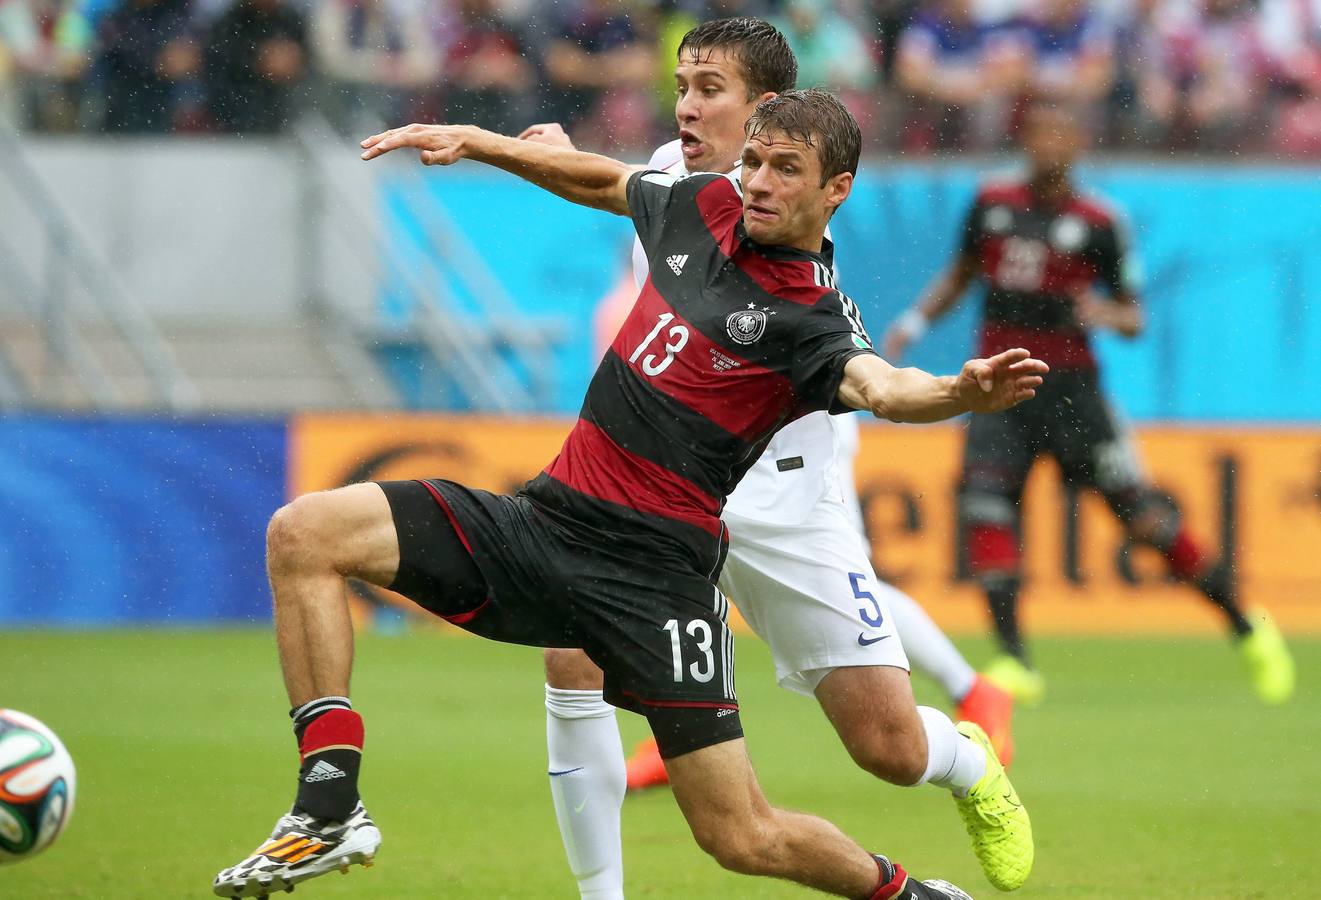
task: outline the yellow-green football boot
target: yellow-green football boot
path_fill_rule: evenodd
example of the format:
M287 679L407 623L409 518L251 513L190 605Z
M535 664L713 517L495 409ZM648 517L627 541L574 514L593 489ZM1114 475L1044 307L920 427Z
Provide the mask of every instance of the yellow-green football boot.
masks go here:
M1295 663L1282 636L1267 613L1260 609L1248 610L1247 616L1254 629L1239 641L1238 648L1246 666L1253 686L1260 699L1267 704L1275 705L1284 703L1292 696L1296 681Z
M993 684L1011 695L1015 701L1029 707L1036 707L1043 701L1045 693L1045 684L1042 675L1011 655L1005 654L993 659L982 671L981 675Z
M964 721L956 724L957 731L983 748L986 754L986 773L963 798L955 796L955 801L973 844L973 849L989 882L999 890L1012 891L1022 886L1030 874L1034 858L1034 845L1030 819L983 729L975 723Z

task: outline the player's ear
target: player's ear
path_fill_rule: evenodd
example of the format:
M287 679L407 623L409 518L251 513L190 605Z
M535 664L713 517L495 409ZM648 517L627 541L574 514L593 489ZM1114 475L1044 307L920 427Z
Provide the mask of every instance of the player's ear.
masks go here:
M828 179L824 187L826 204L832 211L840 206L850 194L854 179L854 175L849 172L842 172Z

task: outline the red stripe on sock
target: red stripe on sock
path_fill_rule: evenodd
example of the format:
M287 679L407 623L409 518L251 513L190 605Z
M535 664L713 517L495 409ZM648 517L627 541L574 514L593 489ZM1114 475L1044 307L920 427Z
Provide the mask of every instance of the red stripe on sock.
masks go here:
M1020 553L1016 536L1011 528L1000 525L974 524L968 528L968 554L969 564L975 575L991 571L1004 571L1017 572L1020 561Z
M1179 577L1186 580L1194 579L1200 572L1204 556L1200 548L1186 531L1181 528L1164 554L1169 563L1174 574Z
M307 727L300 744L300 755L302 759L327 747L339 745L345 745L354 747L361 751L364 740L364 729L361 716L356 711L345 709L332 709L317 718Z
M908 875L900 865L891 861L895 871L894 877L890 880L881 884L868 900L890 900L902 892L908 881ZM884 878L884 871L879 860L877 860L877 866L880 873L879 877Z

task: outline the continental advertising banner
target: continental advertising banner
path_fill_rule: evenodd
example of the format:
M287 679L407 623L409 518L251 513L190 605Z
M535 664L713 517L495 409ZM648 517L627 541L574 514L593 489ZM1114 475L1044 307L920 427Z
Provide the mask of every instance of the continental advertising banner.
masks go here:
M1321 429L1286 430L1150 427L1139 430L1138 441L1147 471L1165 499L1178 509L1209 554L1232 553L1246 602L1267 606L1288 632L1321 632ZM1024 499L1025 611L1028 627L1039 633L1214 633L1221 628L1218 616L1190 589L1168 581L1158 554L1131 546L1099 497L1063 490L1053 466L1043 461L1034 472ZM496 491L512 491L552 460L571 424L568 420L517 420L417 415L303 415L290 423L290 495L366 480L438 476ZM878 573L915 596L944 626L958 633L986 628L980 593L966 579L959 538L956 491L963 436L960 426L899 426L867 424L856 467L858 488Z

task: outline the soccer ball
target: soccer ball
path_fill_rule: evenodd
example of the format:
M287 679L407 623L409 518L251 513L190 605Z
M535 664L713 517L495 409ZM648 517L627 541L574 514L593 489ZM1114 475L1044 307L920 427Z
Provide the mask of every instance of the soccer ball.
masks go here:
M33 856L48 847L62 831L73 811L75 791L75 769L72 759L57 736L41 722L25 714L9 709L0 709L0 864L15 862Z

